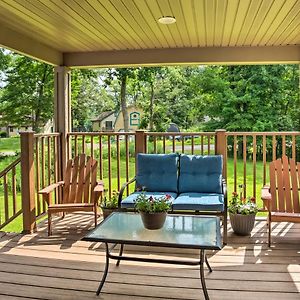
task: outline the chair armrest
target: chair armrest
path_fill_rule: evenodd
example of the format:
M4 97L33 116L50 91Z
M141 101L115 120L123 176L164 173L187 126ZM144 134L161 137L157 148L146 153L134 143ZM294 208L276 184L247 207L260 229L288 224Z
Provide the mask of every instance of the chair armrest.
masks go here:
M133 178L129 181L123 184L120 190L118 198L118 208L121 208L121 203L124 191L127 186L136 181L136 177Z
M102 196L104 189L104 185L103 181L98 181L95 186L93 191L94 193L94 198L93 196L94 202L94 204L98 205L98 201L100 196Z
M261 193L261 198L263 201L265 208L266 206L269 211L270 211L271 207L271 201L272 199L270 191L270 186L266 185L262 188Z
M97 193L102 193L104 190L104 186L103 181L98 181L94 189L94 192Z
M48 186L39 191L38 193L43 195L47 195L54 191L57 188L64 185L64 181L60 181L60 182L55 183Z

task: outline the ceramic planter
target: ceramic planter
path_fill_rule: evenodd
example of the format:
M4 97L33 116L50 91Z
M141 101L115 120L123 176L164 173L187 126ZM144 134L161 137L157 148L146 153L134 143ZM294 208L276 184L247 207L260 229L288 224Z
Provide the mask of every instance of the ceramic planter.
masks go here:
M145 228L150 230L154 230L162 228L165 222L167 214L167 212L156 213L152 213L140 212L141 218Z
M231 214L230 212L229 217L230 215L230 220L233 231L238 235L244 236L250 234L254 226L255 222L255 218L256 214L243 215L239 214Z
M117 208L112 209L108 208L102 207L103 217L105 219L112 213L117 211Z

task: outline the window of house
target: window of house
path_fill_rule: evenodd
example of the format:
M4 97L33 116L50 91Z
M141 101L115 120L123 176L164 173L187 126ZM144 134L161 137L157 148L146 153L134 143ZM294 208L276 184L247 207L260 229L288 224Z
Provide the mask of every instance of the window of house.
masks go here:
M113 124L112 123L114 122L110 121L106 121L105 124L106 129L112 129Z
M12 132L14 132L14 128L13 127L9 127L9 131Z
M130 125L135 126L139 126L140 122L140 113L138 112L134 112L130 113Z

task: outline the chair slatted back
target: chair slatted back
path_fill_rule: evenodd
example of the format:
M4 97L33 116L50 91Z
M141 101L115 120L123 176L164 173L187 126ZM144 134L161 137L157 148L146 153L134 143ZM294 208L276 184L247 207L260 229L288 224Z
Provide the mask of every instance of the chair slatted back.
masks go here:
M72 161L72 159L67 162L66 170L64 176L63 203L92 203L93 201L94 193L92 193L96 185L97 167L97 161L90 157L88 157L84 154L80 154L82 155L76 156Z
M272 206L271 210L275 212L279 212L298 213L300 212L299 194L300 190L300 162L296 163L294 159L290 159L289 160L287 156L283 156L282 159L278 159L270 163L270 190L272 198Z

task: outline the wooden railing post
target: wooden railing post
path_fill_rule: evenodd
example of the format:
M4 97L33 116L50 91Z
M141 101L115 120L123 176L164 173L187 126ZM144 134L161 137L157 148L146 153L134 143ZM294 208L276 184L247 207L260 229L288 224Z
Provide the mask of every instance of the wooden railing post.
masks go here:
M139 153L146 153L146 135L144 130L136 130L135 141L135 159L137 159L138 152ZM137 171L137 161L136 163L136 173Z
M144 130L138 130L136 132L135 145L135 149L136 157L138 153L146 153L146 135Z
M227 143L226 130L222 129L219 129L215 131L216 135L215 140L215 154L222 155L223 157L223 178L227 179Z
M35 200L35 189L34 166L34 132L21 132L21 192L22 200L23 222L23 233L31 233L36 230L36 223Z

